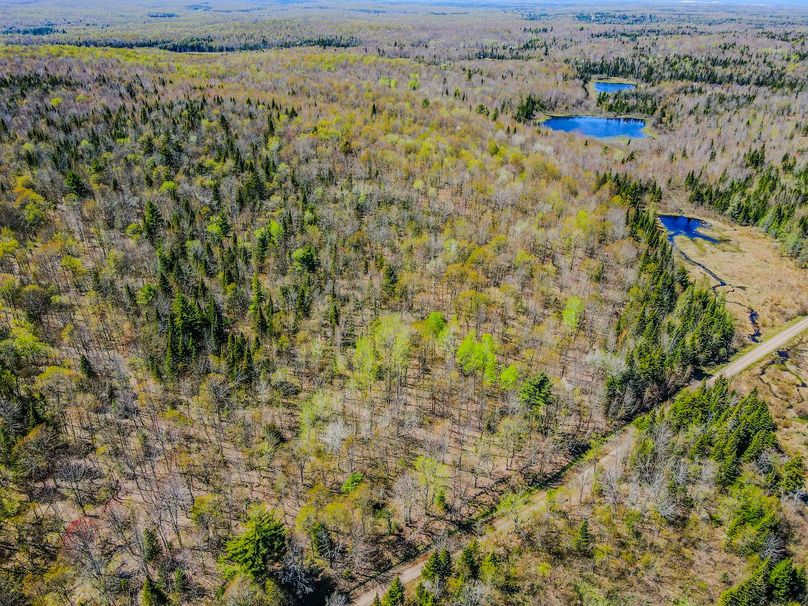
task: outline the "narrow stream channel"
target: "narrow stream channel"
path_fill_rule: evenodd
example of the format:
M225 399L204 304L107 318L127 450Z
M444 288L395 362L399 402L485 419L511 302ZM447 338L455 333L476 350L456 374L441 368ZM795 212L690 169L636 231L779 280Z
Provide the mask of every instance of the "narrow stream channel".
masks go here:
M666 231L669 242L685 261L699 268L717 282L712 288L713 292L722 287L728 287L734 291L736 287L726 281L705 265L691 258L675 244L675 236L682 236L692 239L701 239L711 244L716 244L720 241L699 231L708 225L702 220L681 215L659 215L659 221ZM759 315L757 311L734 301L726 302L741 305L747 309L749 321L753 331L747 335L751 342L756 343L760 342L761 331L758 323Z

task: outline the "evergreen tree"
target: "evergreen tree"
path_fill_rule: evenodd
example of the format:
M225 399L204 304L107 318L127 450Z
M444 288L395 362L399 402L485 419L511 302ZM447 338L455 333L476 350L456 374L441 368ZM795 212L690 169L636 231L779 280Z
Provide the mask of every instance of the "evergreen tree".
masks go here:
M783 466L779 483L779 487L782 492L787 495L796 493L801 490L804 484L805 476L805 467L801 457L795 457L788 460Z
M166 606L169 602L167 597L160 587L153 582L149 576L146 576L140 595L140 606Z
M383 606L403 606L405 602L405 594L404 587L399 577L396 577L391 584L387 592L384 596L381 602Z
M163 220L157 204L153 200L149 199L146 203L144 211L143 226L143 232L152 244L156 244L161 230L163 226Z
M538 415L551 402L553 397L551 381L548 375L544 372L540 372L525 380L519 392L519 400L531 414Z
M154 529L147 527L143 533L143 558L145 562L150 563L154 562L161 556L162 550L156 533Z
M785 603L799 599L805 591L806 587L806 577L805 570L799 567L795 567L791 558L787 558L779 562L774 566L769 574L769 588L771 596L778 602Z
M80 198L89 194L90 190L79 175L72 170L69 170L66 175L65 182L65 186L69 192Z
M589 525L587 520L583 520L579 526L572 542L573 549L580 555L589 555L591 551L591 544L592 538L589 529Z
M762 564L746 579L737 585L727 590L721 594L718 602L718 606L764 606L767 602L767 578L768 560Z
M258 336L261 337L265 335L268 328L268 324L264 309L264 305L265 299L262 287L257 274L254 273L251 284L251 293L252 291L251 301L248 312L253 328Z
M422 571L422 577L431 582L438 588L439 592L444 587L446 582L452 574L452 568L451 555L447 549L441 549L432 553L427 560Z
M257 506L250 513L244 531L227 542L221 559L227 564L235 565L240 571L260 582L266 581L272 567L280 562L286 553L286 528L273 512L262 506Z
M479 543L475 540L473 540L462 549L457 564L457 574L461 581L475 580L479 577L480 571L479 548Z

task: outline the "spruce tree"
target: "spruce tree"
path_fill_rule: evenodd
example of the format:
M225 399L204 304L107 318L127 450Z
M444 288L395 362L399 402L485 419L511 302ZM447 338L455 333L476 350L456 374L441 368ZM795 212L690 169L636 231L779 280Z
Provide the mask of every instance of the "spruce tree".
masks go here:
M396 577L391 584L391 585L381 602L383 606L403 606L405 602L405 594L404 587L399 577Z

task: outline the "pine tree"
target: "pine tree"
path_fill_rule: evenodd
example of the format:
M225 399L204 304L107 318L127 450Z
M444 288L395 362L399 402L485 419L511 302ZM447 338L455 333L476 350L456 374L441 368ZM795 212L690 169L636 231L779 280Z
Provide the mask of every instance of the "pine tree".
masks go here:
M779 483L780 490L785 494L793 494L801 490L804 484L805 472L805 467L801 457L795 457L788 460L783 466Z
M157 560L162 555L162 550L156 532L151 528L145 528L143 534L143 557L145 562L151 563Z
M68 170L65 180L65 186L69 191L69 192L74 194L80 198L87 195L91 192L80 176L72 170Z
M265 299L262 287L257 274L254 273L251 284L251 292L252 290L251 302L248 310L248 314L251 320L253 328L258 336L261 337L267 334L268 324L264 309L264 301Z
M761 606L767 604L767 579L768 559L754 571L752 575L735 586L722 593L718 602L718 606Z
M458 575L462 581L473 580L478 579L480 571L479 550L479 543L475 540L473 540L462 549L457 563Z
M141 591L140 598L140 606L166 606L169 602L164 592L147 576Z
M398 277L394 268L390 264L385 264L383 272L382 289L383 294L386 300L390 300L394 298L398 281Z
M581 523L572 542L573 549L580 555L589 555L591 548L591 538L588 521L584 519Z
M434 583L437 587L442 588L451 575L452 571L451 555L447 549L442 549L434 552L430 555L425 564L422 573L423 578Z
M405 602L405 594L404 587L399 577L396 577L391 584L391 585L381 602L383 606L403 606Z
M80 358L80 368L85 377L90 380L94 380L98 376L92 364L89 360L86 355L82 354Z
M143 228L143 232L151 243L155 244L158 239L159 233L163 226L163 220L157 204L153 200L149 199L146 203L144 211Z
M243 572L257 581L262 582L266 580L271 567L279 563L283 558L286 552L286 530L283 524L274 513L262 506L258 506L251 511L243 533L233 538L226 544L222 560L236 566Z
M540 372L525 380L519 392L519 399L528 411L535 415L539 414L551 401L553 396L551 382L549 377L545 372Z
M164 358L164 369L166 377L176 377L178 368L178 363L174 348L174 331L173 322L169 318L166 342L167 342L165 355Z
M769 590L773 598L778 602L787 603L793 600L797 600L805 592L806 586L806 577L805 570L799 567L795 567L791 558L787 558L779 562L774 566L769 574Z

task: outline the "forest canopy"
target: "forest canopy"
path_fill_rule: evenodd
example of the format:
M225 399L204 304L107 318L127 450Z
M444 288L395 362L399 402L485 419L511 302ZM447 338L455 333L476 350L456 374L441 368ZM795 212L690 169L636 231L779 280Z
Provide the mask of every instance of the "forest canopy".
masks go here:
M564 537L552 559L532 561L552 541L532 524L508 552L482 540L482 524L527 493L556 480L608 436L636 422L637 440L614 492L666 487L631 532L634 538L679 531L696 512L694 467L716 468L709 498L721 503L722 564L744 562L748 575L714 592L721 604L788 603L805 593L805 569L780 513L781 502L803 489L804 466L778 443L774 418L758 395L737 396L726 383L680 391L703 373L729 359L744 342L728 299L698 277L658 218L679 203L765 232L795 268L808 263L805 22L783 12L680 12L664 5L650 15L608 8L586 16L560 7L540 13L480 6L457 11L426 5L364 7L227 2L121 4L117 12L83 0L68 5L38 0L0 16L0 596L11 606L343 604L382 572L431 548L419 582L408 588L398 579L379 596L381 604L509 604L537 592L518 559L535 563L543 580L555 564L570 577L550 590L556 602L597 604L610 575L584 562L605 562L606 517L560 514L546 526ZM551 131L542 121L556 113L645 119L644 137L604 139ZM594 94L593 80L631 79L637 90ZM446 542L475 535L455 553Z

